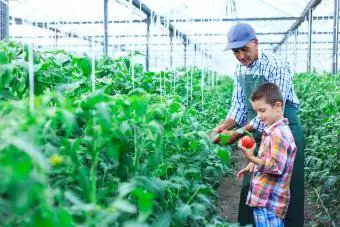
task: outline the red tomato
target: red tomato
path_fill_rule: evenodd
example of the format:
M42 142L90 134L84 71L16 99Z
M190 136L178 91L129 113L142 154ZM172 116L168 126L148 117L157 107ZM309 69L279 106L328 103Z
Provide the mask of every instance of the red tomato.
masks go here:
M252 148L254 146L255 142L253 138L249 136L244 136L243 138L242 136L241 142L242 146L248 149Z

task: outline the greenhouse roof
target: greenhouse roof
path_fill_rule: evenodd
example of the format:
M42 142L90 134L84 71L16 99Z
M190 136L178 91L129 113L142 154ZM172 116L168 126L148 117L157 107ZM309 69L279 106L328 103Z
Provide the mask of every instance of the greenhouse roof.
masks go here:
M223 51L226 44L226 35L229 28L234 24L241 21L251 24L257 33L261 48L267 51L277 50L280 46L294 24L301 23L294 32L300 35L298 42L303 52L307 49L308 24L306 18L308 14L308 7L312 5L316 6L313 12L313 48L323 50L332 49L334 0L301 0L297 1L289 0L209 0L144 0L140 1L130 0L108 0L108 35L109 55L118 56L123 54L127 51L137 51L145 52L148 43L150 47L150 55L159 63L161 58L164 65L157 68L163 68L169 60L166 53L170 51L168 26L173 26L175 31L182 33L173 39L174 63L183 61L183 38L187 38L190 44L187 49L191 63L199 60L190 58L196 47L196 52L213 58L203 63L222 66L227 62L235 62L231 54ZM97 55L102 53L104 42L104 0L99 0L9 0L10 27L9 31L10 37L21 41L32 42L38 48L48 49L61 48L78 52L89 52L91 43L95 46L91 49L97 51ZM145 5L151 12L150 39L147 43L147 27L146 22L147 16L142 9ZM162 26L159 16L163 18L164 24Z

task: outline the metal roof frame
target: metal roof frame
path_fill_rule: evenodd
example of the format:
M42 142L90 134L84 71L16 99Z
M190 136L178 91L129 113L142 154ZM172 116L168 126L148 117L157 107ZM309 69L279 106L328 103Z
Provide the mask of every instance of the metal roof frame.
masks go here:
M287 40L292 32L299 27L302 22L304 21L310 10L311 9L313 9L321 3L321 0L311 0L307 5L300 15L299 19L296 20L292 25L286 32L285 36L283 38L279 43L274 49L274 52L276 52L281 45Z

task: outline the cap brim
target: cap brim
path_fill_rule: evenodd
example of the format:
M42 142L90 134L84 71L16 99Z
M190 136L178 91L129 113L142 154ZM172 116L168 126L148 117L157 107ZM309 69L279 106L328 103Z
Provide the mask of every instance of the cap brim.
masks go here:
M225 49L224 50L224 51L233 49L240 48L244 46L250 42L251 41L247 40L245 41L241 41L233 42L229 43Z

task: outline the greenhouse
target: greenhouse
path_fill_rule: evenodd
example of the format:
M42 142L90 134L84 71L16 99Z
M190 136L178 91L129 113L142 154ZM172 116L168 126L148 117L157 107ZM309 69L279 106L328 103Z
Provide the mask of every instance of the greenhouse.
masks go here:
M0 226L152 226L258 226L261 220L259 212L264 212L266 221L273 216L279 224L272 222L266 226L340 226L340 154L339 131L340 125L339 0L171 0L0 0Z

